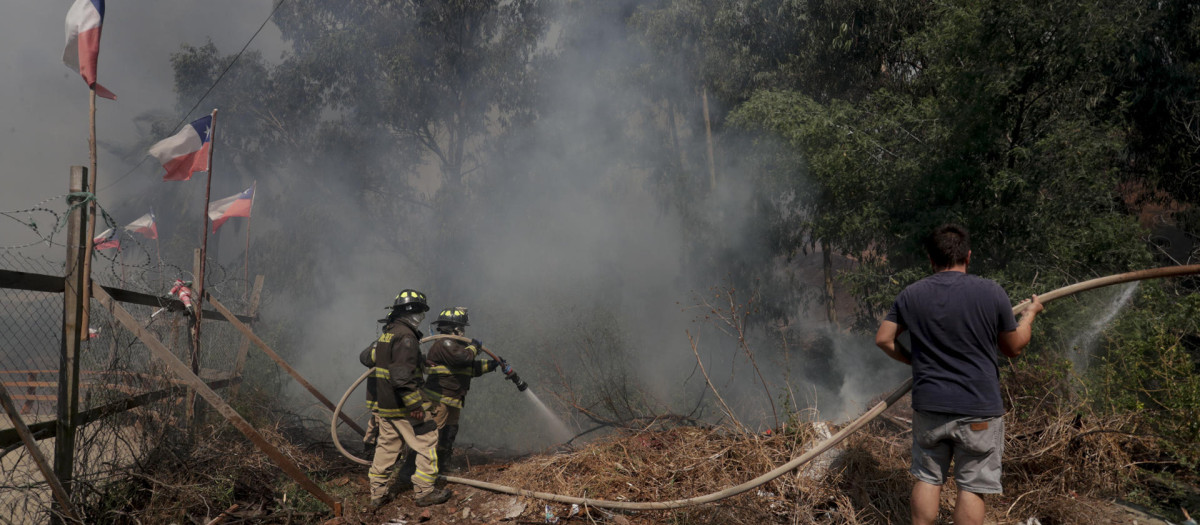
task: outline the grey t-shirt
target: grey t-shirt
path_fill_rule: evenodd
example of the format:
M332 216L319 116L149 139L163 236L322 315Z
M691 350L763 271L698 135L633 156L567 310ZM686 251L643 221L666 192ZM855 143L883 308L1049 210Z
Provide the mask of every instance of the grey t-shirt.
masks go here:
M986 417L1000 416L1005 414L998 381L998 333L1015 330L1017 326L1007 293L994 281L956 271L942 271L907 286L896 299L886 319L896 323L910 333L913 369L912 407L919 411Z

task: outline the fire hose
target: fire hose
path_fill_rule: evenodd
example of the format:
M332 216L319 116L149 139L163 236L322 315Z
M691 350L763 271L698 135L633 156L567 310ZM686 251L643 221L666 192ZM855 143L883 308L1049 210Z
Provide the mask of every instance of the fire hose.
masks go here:
M577 504L603 508L625 510L667 510L705 504L738 495L754 489L804 465L828 451L880 415L911 390L912 382L911 377L889 393L887 397L838 432L792 460L766 473L741 484L702 496L658 502L632 502L603 500L569 496L523 489L492 483L451 476L443 476L447 482L465 485L491 491L568 504ZM1039 296L1040 301L1045 303L1084 291L1122 283L1158 278L1200 274L1200 265L1166 267L1125 273L1094 279L1057 289ZM370 373L369 369L345 393L335 409L331 423L334 444L345 455L352 460L362 464L371 464L348 453L339 443L336 428L339 414L347 398ZM1020 314L1028 305L1030 301L1025 301L1013 307L1013 314ZM441 336L433 336L422 340L424 342Z

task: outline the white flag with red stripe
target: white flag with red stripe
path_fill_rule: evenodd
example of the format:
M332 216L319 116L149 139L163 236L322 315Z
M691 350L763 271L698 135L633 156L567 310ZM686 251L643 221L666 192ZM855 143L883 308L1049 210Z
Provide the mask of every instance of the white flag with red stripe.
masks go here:
M76 0L68 12L65 22L66 36L66 44L63 55L63 61L70 68L80 73L88 86L96 91L97 96L115 100L117 96L97 82L97 68L101 31L105 8L105 0Z
M141 234L150 239L157 239L158 235L155 217L152 211L134 221L124 227L125 230Z

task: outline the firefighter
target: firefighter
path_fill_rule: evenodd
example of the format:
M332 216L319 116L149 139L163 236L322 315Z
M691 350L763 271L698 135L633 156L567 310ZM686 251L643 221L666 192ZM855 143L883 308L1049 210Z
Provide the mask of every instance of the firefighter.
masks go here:
M439 432L437 452L439 471L446 472L451 462L453 445L458 432L460 415L472 378L499 369L505 369L506 374L512 372L506 363L499 363L490 359L477 359L482 343L474 338L468 346L459 341L447 338L437 341L429 351L426 373L428 374L423 391L434 404L432 411ZM469 326L467 309L463 306L442 310L434 324L435 330L440 333L461 336L465 335L465 327Z
M375 512L392 497L388 490L389 473L406 445L415 456L415 471L410 477L415 493L415 503L421 507L447 502L453 493L446 489L433 487L437 477L437 424L426 415L432 404L422 396L424 359L418 343L422 335L418 329L429 308L423 293L406 288L397 295L381 335L373 346L363 351L370 356L360 356L360 361L372 363L373 371L367 381L367 406L378 419L379 432L372 464L369 471L371 494L369 509Z

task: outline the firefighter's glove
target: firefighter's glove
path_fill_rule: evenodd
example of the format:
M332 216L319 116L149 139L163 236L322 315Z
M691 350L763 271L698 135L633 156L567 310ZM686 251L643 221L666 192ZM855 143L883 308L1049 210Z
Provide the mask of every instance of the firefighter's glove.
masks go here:
M414 425L423 422L425 418L425 413L421 406L418 405L408 410L408 418L412 421Z
M471 339L471 345L475 347L477 349L481 349L483 348L483 344L481 340L472 338L474 339Z

